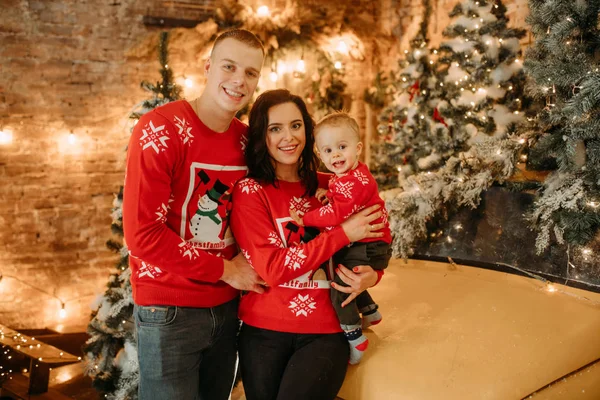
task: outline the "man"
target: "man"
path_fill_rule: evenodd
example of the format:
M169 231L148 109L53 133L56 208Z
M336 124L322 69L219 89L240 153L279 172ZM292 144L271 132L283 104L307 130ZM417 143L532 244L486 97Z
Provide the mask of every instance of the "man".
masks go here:
M123 214L125 241L129 250L140 369L139 396L141 400L152 399L227 399L232 387L236 356L237 311L239 290L263 292L262 281L240 253L236 256L236 246L228 226L231 192L235 182L246 174L243 150L245 146L247 127L233 116L248 104L256 88L264 58L264 49L258 38L249 31L237 29L221 34L215 41L210 58L204 66L207 82L203 92L197 100L172 102L145 114L136 125L129 143L124 191Z

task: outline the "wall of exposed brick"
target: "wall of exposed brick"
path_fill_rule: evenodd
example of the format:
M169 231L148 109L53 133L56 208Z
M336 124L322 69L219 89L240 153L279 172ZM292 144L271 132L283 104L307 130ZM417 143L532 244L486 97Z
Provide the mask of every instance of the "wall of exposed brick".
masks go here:
M133 106L149 96L138 87L141 80L156 80L158 67L154 49L159 29L143 26L142 16L149 13L177 15L177 10L161 10L161 1L114 0L99 3L88 0L4 0L0 27L0 130L12 130L13 143L0 145L0 225L0 271L5 277L0 283L0 323L17 328L56 327L62 323L64 329L81 329L88 321L90 302L103 291L116 256L105 249L105 241L110 238L110 213L113 197L123 179L125 147L129 134L127 115ZM360 119L363 127L365 114L362 94L375 72L383 66L395 66L398 52L407 46L407 39L418 23L421 0L382 0L365 13L383 33L402 32L402 39L396 43L371 39L365 40L365 61L347 61L349 92L352 101L351 112ZM198 83L202 82L201 52L210 33L207 29L182 29L174 32L170 64L180 82L186 77ZM455 2L448 0L437 0L431 29L438 38L446 22L445 15ZM526 0L508 1L509 10L522 25L526 12ZM59 301L55 297L70 301L65 305L69 316L64 320L58 320ZM201 88L197 85L185 91L185 97L194 98ZM74 133L77 142L69 144L67 136ZM267 4L277 5L285 1L273 0ZM32 289L29 285L37 286L48 294Z

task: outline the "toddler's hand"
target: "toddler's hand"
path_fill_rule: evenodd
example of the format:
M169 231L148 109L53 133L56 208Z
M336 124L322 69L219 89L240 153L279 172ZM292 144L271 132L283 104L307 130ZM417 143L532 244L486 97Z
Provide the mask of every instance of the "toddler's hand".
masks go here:
M324 205L328 204L329 202L329 200L326 195L327 191L327 190L322 188L318 188L316 192L315 197Z
M295 209L290 209L290 215L291 217L297 225L302 226L304 226L302 218L300 217Z

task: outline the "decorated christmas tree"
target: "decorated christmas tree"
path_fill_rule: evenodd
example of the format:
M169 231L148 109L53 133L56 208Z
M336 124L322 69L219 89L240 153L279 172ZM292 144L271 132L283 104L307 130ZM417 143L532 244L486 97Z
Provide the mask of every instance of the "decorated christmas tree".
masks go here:
M128 250L123 241L122 211L123 187L115 197L112 216L113 220L111 230L120 237L119 241L110 239L107 243L107 247L119 255L119 260L116 266L116 272L111 275L104 295L98 298L92 313L92 318L88 328L89 339L84 347L86 366L86 374L93 378L93 387L109 399L137 399L137 388L139 379L136 340L134 334L133 303L128 262ZM141 107L133 112L130 116L135 122L144 114L157 107L179 98L181 88L174 84L173 74L168 65L168 34L164 31L160 36L158 52L161 80L155 83L144 81L141 85L144 90L152 93L152 97L142 103Z
M499 1L474 1L468 0L457 5L451 13L452 22L444 31L445 40L440 47L437 60L429 60L430 65L438 65L433 73L440 76L440 81L425 88L419 86L420 93L415 90L415 97L431 95L429 99L407 107L418 107L417 115L424 123L429 117L435 124L422 124L414 137L402 123L398 124L398 136L405 138L418 137L421 132L434 136L427 126L442 135L431 142L430 153L415 157L416 175L399 179L402 188L387 194L395 238L394 248L402 257L411 254L415 243L428 237L429 223L447 218L449 214L464 206L474 208L479 205L481 193L495 183L502 183L511 176L518 160L525 156L526 139L520 136L527 121L522 110L529 102L523 95L525 77L522 67L522 60L518 58L519 40L525 31L508 28L505 6ZM430 170L436 163L442 167ZM410 158L404 150L404 159Z
M537 129L532 132L531 140L536 142L532 149L532 155L539 159L550 159L555 161L557 169L546 181L541 195L536 203L532 218L539 231L536 244L539 253L548 247L553 240L571 245L589 245L571 253L581 261L590 261L593 251L591 243L594 239L597 247L599 242L600 220L600 32L598 22L600 0L529 0L531 13L527 20L535 37L535 44L527 51L525 67L535 82L528 87L530 95L546 105L537 116Z

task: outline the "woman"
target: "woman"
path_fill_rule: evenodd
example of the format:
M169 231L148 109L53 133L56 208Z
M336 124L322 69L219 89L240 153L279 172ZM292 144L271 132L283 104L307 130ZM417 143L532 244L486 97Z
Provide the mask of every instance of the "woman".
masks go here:
M343 268L336 271L350 287L329 284L334 272L329 260L336 251L352 242L368 237L380 237L383 224L368 225L382 215L376 206L358 213L339 226L320 234L318 230L297 226L288 215L291 207L300 215L321 205L314 196L318 186L317 161L314 151L313 122L302 99L286 90L272 90L258 97L250 113L249 139L246 150L249 177L239 182L234 190L231 226L237 241L247 260L268 285L264 294L250 293L242 297L239 314L244 324L240 333L239 346L241 373L247 400L334 399L343 382L348 364L349 348L330 300L330 285L343 291L352 292L354 296L377 282L379 275L368 266L357 267L357 274Z

